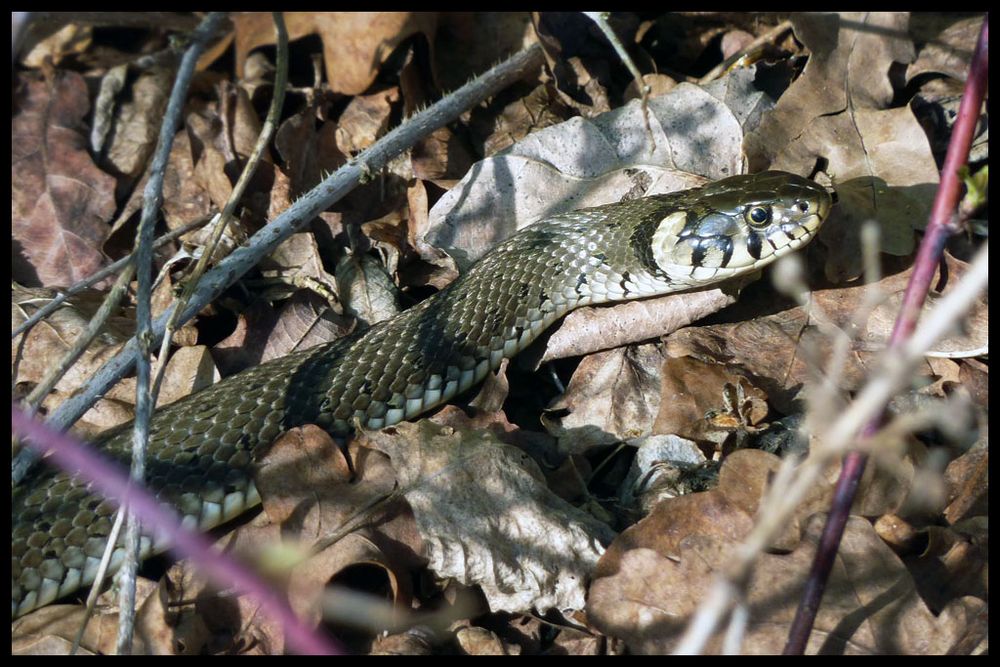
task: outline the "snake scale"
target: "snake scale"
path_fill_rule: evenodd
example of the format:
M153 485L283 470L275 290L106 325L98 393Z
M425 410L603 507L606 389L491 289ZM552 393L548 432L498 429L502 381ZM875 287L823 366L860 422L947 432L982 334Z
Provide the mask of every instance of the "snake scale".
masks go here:
M496 246L452 285L396 317L366 331L259 365L158 410L151 424L147 485L161 500L177 508L187 526L207 530L246 511L261 501L253 483L254 458L284 431L311 422L336 435L348 434L356 422L374 430L426 412L478 383L502 361L524 349L545 329L577 306L633 299L706 286L761 267L807 243L830 211L831 197L823 187L791 173L767 172L754 175L730 177L704 187L671 194L651 196L552 216L525 228ZM115 504L90 493L86 484L62 472L41 467L12 492L12 617L20 616L92 583L113 519ZM125 463L129 457L131 429L118 428L99 445L104 453ZM144 555L167 546L144 536ZM124 557L120 545L112 559L112 572Z

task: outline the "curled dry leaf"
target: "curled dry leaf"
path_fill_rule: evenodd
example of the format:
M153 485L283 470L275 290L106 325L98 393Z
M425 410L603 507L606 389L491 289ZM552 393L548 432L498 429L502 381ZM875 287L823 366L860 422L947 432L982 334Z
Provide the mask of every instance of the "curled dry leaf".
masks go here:
M110 127L111 132L107 148L106 159L119 172L132 178L138 178L144 170L157 142L160 127L175 73L172 69L157 67L139 74L130 87L129 93L118 108Z
M336 279L325 270L316 236L312 233L300 232L291 235L260 263L261 274L267 279L277 282L279 286L269 285L268 292L280 291L283 285L291 292L298 287L309 287L325 299L335 303L335 299L331 293L335 291Z
M338 149L345 155L353 155L371 146L387 130L393 107L400 99L400 92L397 86L368 95L360 95L353 97L338 119L335 136Z
M366 253L358 254L347 252L338 262L335 272L338 295L343 305L345 315L354 316L363 326L370 326L393 317L399 313L399 290L382 264Z
M335 134L337 125L328 121L317 126L317 107L312 103L282 122L275 135L275 145L285 164L285 173L288 178L292 195L298 196L318 184L326 174L334 171L346 162L346 158L337 147Z
M459 431L424 420L365 434L367 439L390 456L424 540L424 551L432 570L442 577L451 577L467 585L480 585L492 611L571 610L583 608L586 579L603 550L601 542L611 537L611 529L549 492L539 467L521 450L504 444L488 431Z
M954 22L925 43L919 52L915 61L907 67L906 78L908 84L914 77L927 73L939 73L962 81L966 79L972 54L984 19L984 16L971 16Z
M936 616L920 598L911 575L864 519L849 519L806 653L861 654L941 654L949 650L985 603L974 597L955 598ZM604 633L624 639L634 653L667 653L675 647L689 620L718 575L724 572L735 543L721 537L693 535L681 543L675 559L651 548L636 548L624 554L614 575L595 580L588 597L588 618ZM773 654L781 652L813 557L822 521L811 521L807 537L794 552L782 555L762 554L748 584L747 604L749 617L740 650L749 654ZM721 636L712 637L706 651L716 654L721 648Z

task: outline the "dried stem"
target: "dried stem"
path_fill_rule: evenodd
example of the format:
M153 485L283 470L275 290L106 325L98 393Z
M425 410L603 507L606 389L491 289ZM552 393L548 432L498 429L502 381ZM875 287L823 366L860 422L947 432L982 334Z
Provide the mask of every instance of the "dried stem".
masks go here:
M890 350L904 345L915 329L920 312L940 262L947 239L958 230L954 222L961 186L960 169L966 164L988 81L988 15L984 20L971 63L957 119L951 137L929 223L917 254L913 271L903 297L903 302L888 344ZM843 463L831 506L801 600L791 627L784 653L799 655L804 652L849 515L867 460L867 455L861 451L848 453ZM861 439L870 438L881 427L885 400L861 432Z
M152 161L150 175L143 193L143 205L135 247L135 269L137 281L136 312L139 349L137 360L136 413L133 429L130 476L131 484L142 484L145 478L146 449L149 433L149 424L155 404L155 392L151 391L150 359L153 345L151 300L153 281L153 246L155 225L162 203L162 187L174 138L180 125L183 108L198 59L225 20L225 13L209 13L191 35L191 43L181 61L160 130L158 145ZM125 557L120 572L119 621L117 643L117 654L130 654L135 620L135 581L140 552L141 526L138 518L131 512L127 518L125 536ZM114 545L109 541L105 548L113 549Z

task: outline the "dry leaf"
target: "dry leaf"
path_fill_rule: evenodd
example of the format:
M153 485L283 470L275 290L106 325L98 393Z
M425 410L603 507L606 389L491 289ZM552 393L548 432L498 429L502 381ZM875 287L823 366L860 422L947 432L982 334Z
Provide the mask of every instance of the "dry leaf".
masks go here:
M393 105L400 100L400 91L396 86L373 94L354 96L339 118L335 135L337 147L344 155L353 155L369 147L387 130L390 116L393 110Z
M15 112L12 122L12 197L13 279L30 286L69 286L89 276L106 263L99 249L108 233L107 225L115 211L115 180L96 167L87 151L83 122L90 106L86 85L82 77L74 72L61 71L50 82L37 75L22 73L16 79Z
M660 408L661 369L664 359L660 346L648 344L617 349L590 355L582 361L571 379L566 392L549 407L550 412L568 410L569 414L559 418L545 416L544 423L548 431L559 438L561 451L568 453L583 453L593 447L640 437L651 433L654 420Z
M312 291L298 290L281 308L274 326L270 332L262 354L262 361L283 357L293 351L301 350L338 339L350 333L353 328L350 323L330 309L329 303Z
M538 362L539 365L555 359L585 355L667 335L731 304L736 301L735 288L728 287L724 289L709 289L691 293L668 295L652 299L628 302L600 308L586 307L575 310L566 316L546 341L544 353Z
M972 54L984 20L983 16L973 16L958 20L927 41L918 54L916 60L907 67L906 78L907 82L924 73L940 73L962 81L966 79Z
M877 536L868 521L850 518L806 653L863 654L941 654L949 650L984 603L971 596L954 600L936 616L918 596L913 581L903 564ZM635 653L665 653L674 648L690 617L719 572L723 571L734 543L718 537L693 536L681 543L677 561L646 547L625 552L615 575L597 579L590 589L587 617L604 633L623 638ZM749 654L775 654L782 650L811 561L822 522L812 521L808 539L789 555L761 555L748 587L749 621L740 651ZM709 654L722 648L718 635L708 645Z
M336 123L325 122L316 128L317 110L314 105L309 105L282 122L275 135L275 146L284 161L292 195L298 196L306 192L346 162L347 158L341 153L336 144Z
M400 312L399 301L399 291L384 266L368 254L344 253L335 270L338 295L343 305L345 314L357 318L362 325L370 326L393 317Z
M318 35L322 41L325 69L328 83L332 92L355 96L365 91L375 80L381 65L402 42L414 34L423 33L432 43L437 14L416 12L285 12L284 17L290 42L312 34ZM238 78L243 76L242 68L248 53L259 46L273 44L275 39L272 18L266 13L236 13L230 17L236 27L236 50L235 59Z
M147 163L157 143L160 128L175 74L174 70L160 67L140 73L132 84L128 94L112 121L106 160L119 172L133 178L138 178L147 167Z
M544 478L536 464L519 449L502 444L494 435L484 431L462 432L424 420L365 434L375 446L389 454L422 535L430 568L441 577L452 577L465 584L481 586L492 611L570 610L583 608L585 582L603 549L601 541L610 538L611 529L552 494L544 484Z
M218 381L221 377L216 367L207 346L182 346L171 357L164 372L163 380L158 401L158 405L165 405L202 390Z

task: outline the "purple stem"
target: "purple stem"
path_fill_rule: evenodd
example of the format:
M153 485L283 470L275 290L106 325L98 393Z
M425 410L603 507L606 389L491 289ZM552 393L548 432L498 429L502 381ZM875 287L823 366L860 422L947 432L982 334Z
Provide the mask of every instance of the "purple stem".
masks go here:
M901 345L913 332L949 236L958 231L953 219L961 190L960 168L966 164L988 81L988 14L984 20L971 63L958 115L950 140L929 222L916 257L913 271L905 292L901 308L888 343L890 349ZM856 492L867 463L867 454L852 452L845 457L835 489L830 511L817 550L784 650L785 655L800 655L804 653L836 555ZM861 431L860 440L867 439L877 432L884 420L881 414Z
M97 455L71 436L55 431L30 417L16 406L12 406L12 432L25 438L31 447L50 454L48 461L73 474L78 474L93 485L92 491L121 503L126 493L128 507L147 527L173 535L171 549L178 557L191 559L210 577L220 589L233 588L251 595L258 601L265 612L282 623L287 644L292 650L304 654L333 655L343 653L330 639L303 625L284 600L243 566L213 549L211 542L203 535L183 528L175 515L162 507L154 497L140 487L130 486L127 474L116 465Z

